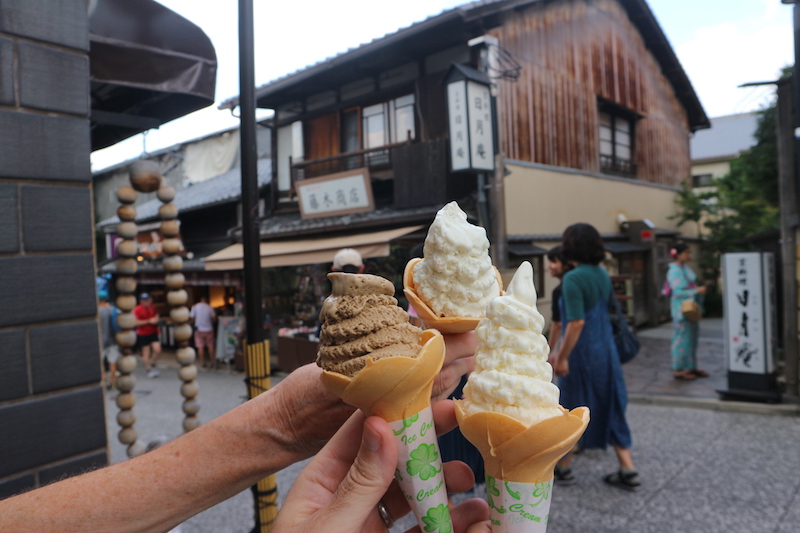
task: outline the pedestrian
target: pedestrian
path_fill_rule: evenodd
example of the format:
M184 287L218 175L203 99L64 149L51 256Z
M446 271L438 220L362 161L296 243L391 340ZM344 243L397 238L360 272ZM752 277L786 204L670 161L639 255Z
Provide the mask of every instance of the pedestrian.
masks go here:
M332 271L336 272L355 273L362 274L365 270L365 266L361 255L357 250L350 248L345 248L340 250L335 254L332 267Z
M158 325L160 321L159 313L153 304L151 295L144 291L140 296L140 303L134 308L133 313L136 320L137 346L140 349L146 372L147 378L155 378L159 376L159 372L156 366L156 361L161 351L161 345L158 333Z
M562 326L561 322L560 303L562 295L562 286L561 281L563 277L571 268L569 264L564 258L562 252L562 245L554 246L547 254L548 264L548 269L550 276L559 280L559 284L552 290L551 311L551 324L549 334L548 342L550 349L550 356L549 361L552 365L554 361L553 357L557 347L561 338L561 330Z
M697 276L687 264L692 258L691 248L684 243L677 243L670 250L670 255L673 259L668 268L667 275L673 331L671 346L671 354L675 379L686 380L693 380L699 377L709 377L707 372L697 368L697 349L699 333L699 322L695 320L689 320L683 315L682 304L685 300L694 300L701 306L707 290L705 286L697 286Z
M114 306L109 303L107 293L100 293L99 298L98 319L100 328L103 358L104 363L101 367L103 375L102 378L106 388L109 390L113 389L116 385L117 362L120 355L119 349L116 343L114 332L120 331L115 322L118 311ZM106 364L108 367L106 371Z
M602 478L607 484L635 491L642 485L631 458L632 438L626 418L627 393L619 357L613 340L608 309L613 288L609 275L600 264L605 257L603 242L597 230L589 224L579 223L568 227L563 234L562 255L573 267L563 278L561 311L563 340L555 356L554 370L559 379L562 406L568 410L584 405L590 409L591 419L580 443L582 449L605 449L610 444L615 450L620 469ZM562 484L574 483L575 479L571 468L571 451L556 465L555 480Z
M215 352L214 325L217 319L215 310L208 304L208 300L204 295L200 301L193 305L190 312L190 317L195 327L194 338L195 345L202 368L212 367L215 362ZM208 354L208 365L205 356L207 350Z

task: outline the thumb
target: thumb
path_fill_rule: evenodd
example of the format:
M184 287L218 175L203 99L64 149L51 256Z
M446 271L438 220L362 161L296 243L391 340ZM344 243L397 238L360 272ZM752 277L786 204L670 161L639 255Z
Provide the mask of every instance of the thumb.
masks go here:
M360 449L351 468L334 494L324 513L324 519L329 525L338 524L330 530L359 532L371 513L375 511L378 502L384 494L392 481L397 465L398 455L397 446L393 435L387 423L378 417L370 417L365 421Z

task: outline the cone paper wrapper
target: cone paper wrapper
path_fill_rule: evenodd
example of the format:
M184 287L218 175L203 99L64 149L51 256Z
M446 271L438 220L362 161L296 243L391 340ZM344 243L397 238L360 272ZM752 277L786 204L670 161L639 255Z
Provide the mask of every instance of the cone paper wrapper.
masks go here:
M553 483L552 477L547 481L539 483L519 483L506 481L487 475L486 480L487 499L490 509L491 528L493 533L546 533L549 515Z
M404 271L404 293L411 304L417 312L417 315L427 328L435 329L446 334L457 334L472 331L476 328L482 317L445 317L441 316L429 307L427 303L419 296L413 278L413 272L415 265L424 260L421 258L413 258L407 264ZM502 294L503 283L499 271L495 268L496 275L500 289L500 294Z
M417 520L421 531L453 531L442 467L442 463L431 409L430 405L409 418L389 423L397 440L399 455L395 477Z
M465 437L478 448L484 460L486 473L494 478L517 483L542 483L551 480L556 462L570 450L582 435L589 421L589 410L585 406L568 411L562 408L562 415L549 418L531 426L527 426L515 419L503 414L491 412L482 412L468 415L464 410L463 401L455 401L455 409L460 428Z
M427 330L422 333L420 353L417 358L399 357L389 357L375 361L368 357L366 365L353 378L334 372L324 371L320 379L327 388L337 394L347 403L361 409L368 416L379 416L388 422L394 433L398 444L399 455L396 476L402 490L423 531L437 531L432 524L451 524L440 454L430 406L430 397L434 380L440 371L444 362L445 346L443 336L437 330Z

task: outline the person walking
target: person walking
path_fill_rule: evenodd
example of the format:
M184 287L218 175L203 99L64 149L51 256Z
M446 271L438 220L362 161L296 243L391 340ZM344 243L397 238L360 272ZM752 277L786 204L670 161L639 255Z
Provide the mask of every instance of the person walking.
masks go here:
M143 361L148 378L157 378L160 374L155 364L161 350L161 345L158 334L158 326L160 319L158 312L154 305L150 294L144 291L140 296L140 304L135 307L133 311L135 319L137 338L137 346L141 351Z
M564 258L562 252L562 246L558 245L550 250L547 254L548 264L548 271L551 276L559 280L559 284L552 290L551 311L551 324L548 338L548 342L550 349L550 356L549 361L552 365L554 361L553 357L560 340L562 325L561 320L560 303L562 295L562 285L560 282L565 274L572 268Z
M207 297L203 296L200 301L193 305L190 312L190 317L195 327L194 340L201 366L204 368L213 367L215 360L214 325L217 319L215 310L208 303ZM207 364L205 356L207 350L209 358Z
M692 258L691 248L684 243L678 243L670 249L670 256L674 259L669 265L667 273L670 301L670 309L673 325L673 332L671 346L671 354L675 379L686 380L693 380L699 377L709 377L707 372L697 368L697 349L699 333L699 322L695 320L687 320L683 313L682 307L683 301L693 299L701 306L706 292L706 286L697 286L697 276L688 265Z
M101 294L99 297L98 317L101 335L103 360L105 364L101 365L103 381L108 391L112 389L116 386L117 363L120 355L118 346L117 346L114 333L119 331L115 323L117 312L116 308L109 303L107 294ZM106 364L108 365L107 374L106 373Z
M584 222L568 226L563 235L562 255L574 268L565 274L562 284L561 318L564 324L562 341L555 356L554 370L559 379L562 406L568 410L584 405L590 409L591 419L580 443L582 449L605 449L610 444L616 452L619 469L603 478L607 484L630 490L640 489L641 482L631 456L632 439L625 412L628 398L620 361L613 339L608 309L613 288L609 275L600 263L606 256L601 236L594 227ZM555 480L560 484L574 483L575 479L571 468L571 451L556 465Z

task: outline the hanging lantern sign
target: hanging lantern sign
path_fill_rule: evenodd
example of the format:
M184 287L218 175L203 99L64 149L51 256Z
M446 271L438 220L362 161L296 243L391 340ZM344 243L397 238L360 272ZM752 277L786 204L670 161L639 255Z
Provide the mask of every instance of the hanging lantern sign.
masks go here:
M453 63L444 78L447 94L451 171L473 171L480 172L495 171L495 108L491 90L491 81L485 73L459 64Z

